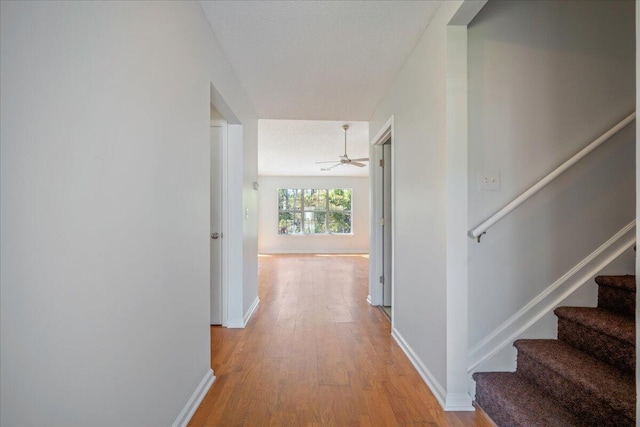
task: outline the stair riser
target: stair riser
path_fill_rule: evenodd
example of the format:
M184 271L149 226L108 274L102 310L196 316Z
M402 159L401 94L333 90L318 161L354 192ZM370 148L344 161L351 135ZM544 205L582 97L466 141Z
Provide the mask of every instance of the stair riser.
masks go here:
M495 398L496 394L491 388L485 389L481 382L476 382L476 402L498 426L529 427L516 423L515 421L510 415L508 410ZM494 399L490 397L494 395Z
M636 295L635 291L631 291L613 287L600 285L598 288L598 307L602 308L628 316L635 317L635 307Z
M562 408L557 407L540 389L517 374L503 372L501 373L475 373L472 378L476 381L476 401L499 427L589 427L573 414ZM537 409L532 411L532 407Z
M598 359L603 361L631 374L635 373L635 346L604 334L582 325L559 317L558 322L558 339L567 343L585 352Z
M517 373L536 384L556 399L561 404L575 413L583 415L585 422L591 425L603 427L615 427L634 426L635 422L625 414L612 408L606 401L602 401L593 391L582 388L556 373L519 350L517 360Z

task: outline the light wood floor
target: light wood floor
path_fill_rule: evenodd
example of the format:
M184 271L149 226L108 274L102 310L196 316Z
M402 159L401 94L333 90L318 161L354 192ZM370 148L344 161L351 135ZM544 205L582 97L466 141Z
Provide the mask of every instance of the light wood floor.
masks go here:
M307 256L279 255L259 257L259 289L260 305L245 329L211 328L212 367L217 379L191 420L190 426L429 426L494 426L482 411L452 413L443 411L432 394L390 334L390 324L380 309L367 304L368 256Z

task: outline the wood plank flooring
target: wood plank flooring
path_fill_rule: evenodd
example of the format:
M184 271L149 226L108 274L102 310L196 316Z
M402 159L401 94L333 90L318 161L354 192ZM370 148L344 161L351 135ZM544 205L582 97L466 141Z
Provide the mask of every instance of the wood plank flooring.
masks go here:
M483 412L444 412L409 361L390 335L390 324L379 308L370 306L366 301L368 290L368 256L278 255L259 257L259 289L260 305L245 329L211 328L211 344L212 364L217 379L190 422L189 426L494 426Z

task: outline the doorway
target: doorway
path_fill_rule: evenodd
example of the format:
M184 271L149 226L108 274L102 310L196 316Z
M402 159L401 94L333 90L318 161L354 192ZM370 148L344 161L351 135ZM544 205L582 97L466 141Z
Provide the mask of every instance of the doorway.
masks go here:
M392 215L392 199L391 170L392 166L391 155L391 138L383 144L382 151L382 160L380 164L382 168L382 198L383 214L381 223L382 227L382 308L390 319L392 311L392 288L393 284L392 279L392 244L391 225L393 220Z
M393 127L394 119L392 115L371 141L370 156L372 160L370 164L371 208L370 215L370 274L368 302L373 306L379 306L389 318L393 326L394 320L394 257L394 168L393 151L394 131Z
M223 181L222 166L223 148L226 144L227 130L227 122L218 118L212 118L211 122L210 175L210 278L210 325L222 325L224 317L223 313L224 309L223 274L223 247L222 240L224 236L223 229ZM212 107L212 117L218 112Z
M245 208L243 204L243 168L235 165L243 165L243 124L230 108L215 87L211 84L210 103L210 227L208 238L210 242L210 324L231 328L243 328L246 323L243 298L245 278L243 276L247 258L243 256L243 241Z

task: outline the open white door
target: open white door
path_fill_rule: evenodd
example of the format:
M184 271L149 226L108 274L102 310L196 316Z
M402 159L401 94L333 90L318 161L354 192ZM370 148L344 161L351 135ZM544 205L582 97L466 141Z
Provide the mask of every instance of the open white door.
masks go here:
M393 323L393 313L391 309L393 302L394 272L393 213L394 209L393 202L393 147L394 133L393 124L394 120L392 115L371 141L370 156L372 160L370 164L371 215L370 254L370 267L369 296L367 300L371 305L382 307Z
M391 170L392 163L391 158L391 144L388 142L383 145L383 183L382 187L383 211L382 231L383 241L382 249L383 265L382 283L383 287L383 306L388 308L392 306L392 249L392 237L391 233L392 225L392 193Z
M225 122L221 121L212 122L211 129L211 158L210 189L211 193L210 198L210 231L211 235L210 244L210 258L211 302L210 321L212 325L222 325L223 319L222 264L222 238L224 237L222 231L222 192L223 188L222 184L223 180L222 171L222 148L226 142L227 126Z

